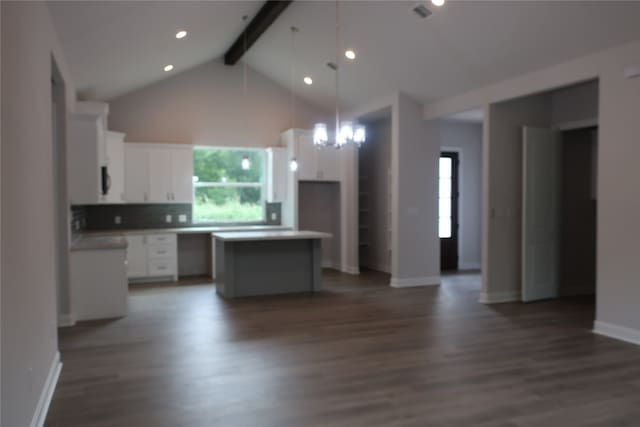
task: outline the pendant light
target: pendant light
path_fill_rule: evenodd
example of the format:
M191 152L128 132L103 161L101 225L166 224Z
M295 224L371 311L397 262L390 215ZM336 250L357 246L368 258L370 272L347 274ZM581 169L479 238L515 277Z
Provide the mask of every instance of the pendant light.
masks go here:
M339 0L336 0L335 4L336 18L336 55L334 63L330 62L326 65L335 71L335 128L333 134L334 138L333 142L329 142L329 132L326 123L316 123L314 127L313 138L313 142L315 146L320 147L331 145L336 148L341 148L349 143L353 143L359 147L366 139L366 130L363 125L349 121L341 121L340 116L339 78L340 56L340 19Z

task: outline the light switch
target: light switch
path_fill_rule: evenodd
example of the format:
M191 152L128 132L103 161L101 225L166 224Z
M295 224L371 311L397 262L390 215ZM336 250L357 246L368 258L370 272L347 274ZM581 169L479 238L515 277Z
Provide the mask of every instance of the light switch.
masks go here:
M186 223L187 221L187 215L185 214L179 214L178 218L178 222L182 223Z

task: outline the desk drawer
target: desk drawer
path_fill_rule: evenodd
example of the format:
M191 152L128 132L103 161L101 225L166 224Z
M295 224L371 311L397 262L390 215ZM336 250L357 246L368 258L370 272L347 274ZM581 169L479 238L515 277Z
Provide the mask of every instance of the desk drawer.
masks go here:
M166 233L168 234L151 234L146 236L146 243L150 245L161 244L174 244L177 242L177 238L176 234L172 234Z
M176 256L175 249L175 245L147 245L147 253L148 259L169 258L174 259Z
M148 265L148 272L149 276L171 276L175 275L176 265L175 261L171 259L157 259L153 260L149 260Z

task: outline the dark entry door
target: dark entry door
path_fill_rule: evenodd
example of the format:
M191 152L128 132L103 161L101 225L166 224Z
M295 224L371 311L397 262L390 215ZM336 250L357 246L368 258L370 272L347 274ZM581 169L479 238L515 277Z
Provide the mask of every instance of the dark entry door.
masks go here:
M458 213L459 192L458 188L459 164L458 153L452 152L442 152L439 161L439 221L438 226L441 249L441 270L458 270L458 232L459 228Z

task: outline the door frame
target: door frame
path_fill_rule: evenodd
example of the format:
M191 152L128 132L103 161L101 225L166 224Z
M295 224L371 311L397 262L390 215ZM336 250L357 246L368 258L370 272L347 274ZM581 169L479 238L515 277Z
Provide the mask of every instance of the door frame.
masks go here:
M444 152L452 152L457 153L459 163L457 173L458 171L458 241L457 245L458 257L458 270L460 270L462 249L462 236L464 236L464 228L460 213L463 212L464 199L463 184L462 186L463 178L463 169L462 171L464 149L460 147L445 146L441 146L439 157Z

